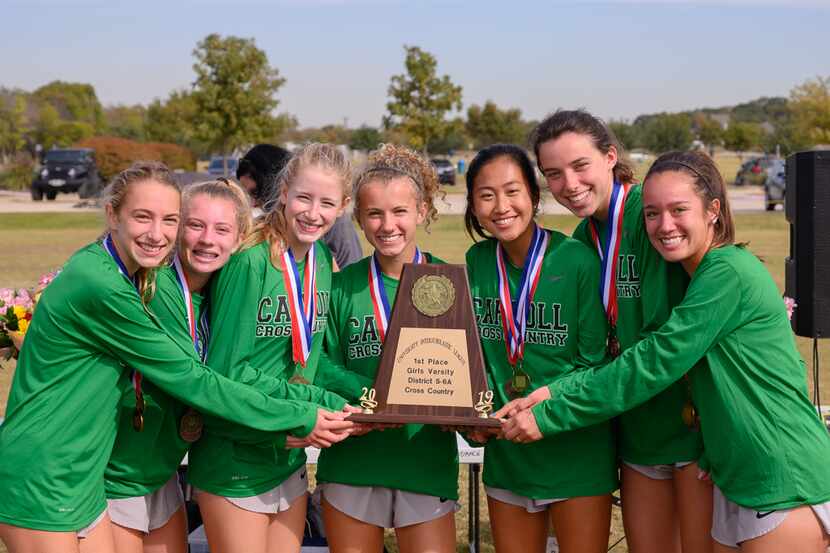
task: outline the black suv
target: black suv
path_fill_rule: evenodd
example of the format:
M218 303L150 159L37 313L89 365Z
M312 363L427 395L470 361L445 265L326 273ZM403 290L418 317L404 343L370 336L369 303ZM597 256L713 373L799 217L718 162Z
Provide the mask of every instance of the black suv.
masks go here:
M439 183L451 185L455 185L456 171L454 166L448 159L440 158L432 158L431 161L436 171L438 177Z
M89 198L97 195L102 189L101 178L95 161L93 149L55 149L49 150L45 153L42 166L32 182L31 189L32 200L41 201L45 195L48 200L54 200L58 192L78 192L81 198Z

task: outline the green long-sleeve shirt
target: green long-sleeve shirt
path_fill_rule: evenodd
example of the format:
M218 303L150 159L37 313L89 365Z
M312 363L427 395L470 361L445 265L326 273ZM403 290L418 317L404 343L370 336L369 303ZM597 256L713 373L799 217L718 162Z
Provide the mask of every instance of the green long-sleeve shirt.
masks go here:
M352 437L321 452L318 462L317 481L362 486L380 486L446 498L458 499L458 462L457 445L454 433L441 431L436 425L408 424L400 428L369 432L365 436ZM372 258L367 257L334 275L331 308L326 334L326 349L330 362L321 364L316 383L342 394L356 404L363 386L372 388L376 375L382 346L378 331L369 290L369 265ZM391 306L395 303L399 281L382 274L384 286ZM443 263L427 253L428 263Z
M597 257L584 245L555 231L549 231L551 236L543 261L540 279L530 308L524 357L524 369L531 378L530 392L570 373L581 371L604 361L607 324L598 293L599 269ZM504 440L492 439L486 444L483 481L489 486L507 489L522 496L539 499L597 495L611 492L618 486L614 439L610 423L606 422L529 444L517 444ZM491 388L495 392L494 408L501 408L509 399L505 387L512 374L507 357L500 312L496 260L496 240L486 240L471 247L466 257L473 302ZM511 297L515 299L522 271L506 260Z
M653 248L646 233L642 209L642 188L638 185L632 187L627 196L623 217L623 227L619 249L616 285L618 305L617 336L623 351L661 326L668 318L672 308L681 301L689 279L680 265L667 263ZM651 465L696 460L700 456L702 445L700 435L682 422L681 413L688 396L686 382L679 381L670 385L665 391L642 404L622 414L619 418L618 445L620 458L631 463ZM590 231L588 220L583 220L573 233L573 237L588 245L592 251L598 252ZM597 225L598 233L604 244L607 222Z
M119 272L115 261L97 242L78 250L43 294L28 332L13 380L4 423L0 428L0 522L28 528L55 531L75 531L88 525L106 508L104 473L117 430L120 399L132 366L175 398L211 415L219 416L268 432L310 432L315 420L303 402L279 400L213 372L171 338L143 306L134 287Z
M268 242L263 242L234 255L213 279L211 286L210 340L207 364L234 380L246 378L243 370L252 366L259 368L275 382L284 384L296 373L292 357L291 325L288 296L285 289L282 271L275 268L270 259ZM303 449L285 449L283 440L278 437L258 435L239 426L216 418L206 417L202 438L191 447L188 478L196 486L211 493L231 497L246 497L256 495L277 486L306 462ZM331 254L321 241L315 244L317 263L317 296L316 315L311 352L302 376L310 382L314 380L328 317L331 282ZM344 399L313 385L291 384L285 388L290 398L307 400L314 413L317 405L339 410L346 404ZM303 275L305 259L298 261L298 273Z
M825 461L830 457L830 437L808 398L803 362L798 353L780 294L765 267L750 251L733 245L709 250L695 271L683 301L661 328L630 348L610 364L571 375L551 385L552 398L532 408L540 429L546 436L594 424L643 403L689 372L693 397L698 410L705 452L713 480L731 501L762 512L830 501L830 469Z

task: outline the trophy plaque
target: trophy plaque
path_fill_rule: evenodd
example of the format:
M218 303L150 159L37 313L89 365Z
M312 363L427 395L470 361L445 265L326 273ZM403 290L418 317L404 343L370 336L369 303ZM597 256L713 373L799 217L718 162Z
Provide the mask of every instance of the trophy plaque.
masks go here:
M499 421L491 418L493 393L488 389L482 353L465 266L448 264L406 264L402 273L373 389L364 388L360 403L364 412L350 415L347 420L371 423L418 423L473 427L500 427Z

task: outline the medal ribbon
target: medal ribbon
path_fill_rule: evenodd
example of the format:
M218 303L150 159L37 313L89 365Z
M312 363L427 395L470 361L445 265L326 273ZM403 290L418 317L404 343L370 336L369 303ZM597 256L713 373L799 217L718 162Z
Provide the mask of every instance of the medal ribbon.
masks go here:
M114 244L111 234L108 233L104 239L102 244L105 250L112 257L116 264L120 273L135 289L138 294L138 282L136 278L131 278L125 264L120 257ZM142 376L140 372L136 370L132 370L131 379L136 399L136 410L140 415L143 411L143 396L141 383L142 381Z
M505 341L509 363L514 366L523 358L527 321L531 303L540 279L542 264L549 239L549 232L535 226L530 248L525 259L518 291L518 299L514 303L511 299L509 283L502 244L497 245L497 271L499 291L500 308Z
M288 295L291 320L293 361L305 367L309 356L313 338L313 327L315 319L317 290L316 283L316 264L315 247L313 243L306 254L303 283L300 287L300 280L296 262L290 248L286 248L282 255L283 261L283 275L286 291Z
M384 342L387 333L391 309L383 281L381 268L375 252L372 257L369 264L369 288L376 322L380 336L381 343ZM423 256L418 248L416 247L413 263L418 264L424 262Z
M203 362L206 360L207 346L207 341L209 334L208 320L206 315L207 310L203 309L198 324L195 319L195 311L193 305L191 292L179 257L176 255L173 260L174 274L181 291L185 306L188 330L191 336L195 350ZM201 334L204 342L200 348L199 334Z
M614 181L609 205L608 222L605 234L605 245L601 242L596 223L593 218L589 218L589 228L600 257L601 267L600 293L609 323L612 329L616 327L618 315L618 303L616 285L616 280L619 252L621 241L625 202L631 185L622 185L618 182Z

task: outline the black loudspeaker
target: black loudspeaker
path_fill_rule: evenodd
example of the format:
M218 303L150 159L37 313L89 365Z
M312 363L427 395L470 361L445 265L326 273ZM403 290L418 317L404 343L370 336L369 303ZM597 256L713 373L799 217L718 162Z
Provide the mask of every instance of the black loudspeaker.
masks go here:
M792 318L793 329L797 335L807 337L830 337L830 151L808 151L790 155L786 162L786 185L785 206L786 218L790 225L790 253L785 262L785 295L795 299L797 305Z

